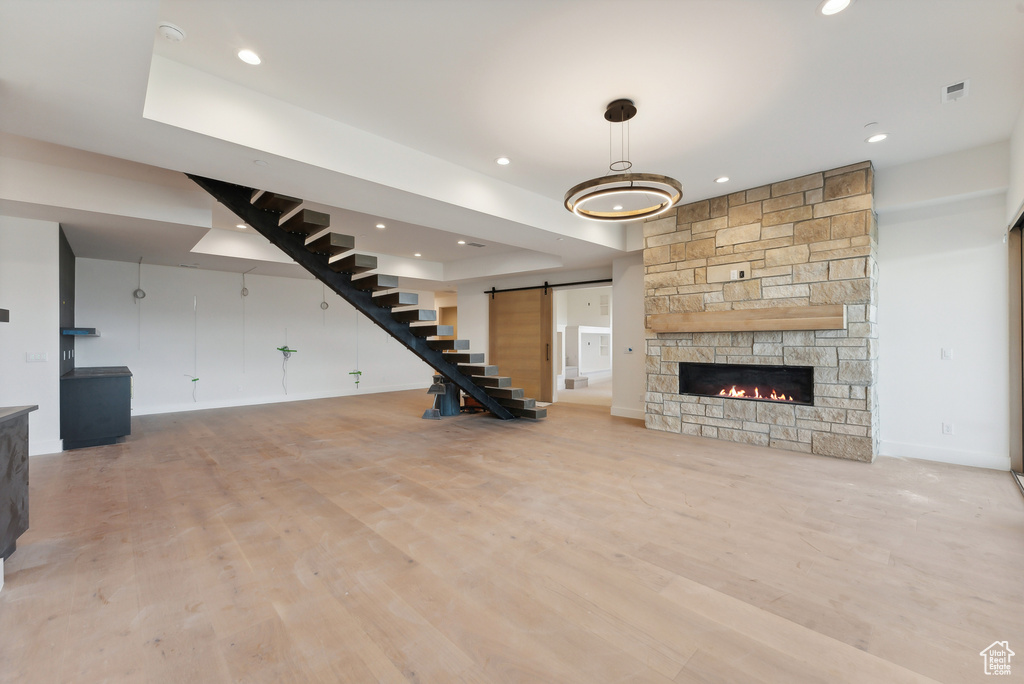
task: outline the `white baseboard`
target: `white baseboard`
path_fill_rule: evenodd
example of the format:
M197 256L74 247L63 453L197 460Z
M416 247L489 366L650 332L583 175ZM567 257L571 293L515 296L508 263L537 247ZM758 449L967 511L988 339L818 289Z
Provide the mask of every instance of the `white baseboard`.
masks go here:
M1010 471L1010 460L1008 455L939 448L923 445L897 442L882 440L880 444L880 455L898 457L912 458L974 467L978 467L1006 471Z
M34 456L59 453L63 450L63 440L59 439L51 440L33 440L30 433L29 448L29 457Z
M429 381L398 385L376 386L339 392L307 393L244 398L232 400L228 399L212 401L158 405L154 405L143 407L133 407L132 416L139 416L213 409L311 400L347 396L356 396L362 394L371 394L420 389L426 390L431 383Z
M645 419L645 412L641 409L637 409L612 406L611 409L611 415L621 417L643 420Z

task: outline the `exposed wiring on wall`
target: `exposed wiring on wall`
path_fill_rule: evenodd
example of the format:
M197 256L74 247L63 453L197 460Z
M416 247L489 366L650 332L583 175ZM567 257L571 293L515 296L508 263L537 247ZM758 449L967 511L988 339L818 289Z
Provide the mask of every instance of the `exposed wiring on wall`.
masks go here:
M133 299L137 306L137 342L138 348L141 352L141 300L147 295L141 286L141 265L144 258L140 256L138 263L138 273L137 288L133 293Z
M320 304L320 308L322 309L322 323L325 328L326 325L326 312L329 307L329 305L326 299L326 286L324 283L322 286L322 300Z
M196 397L198 379L197 374L198 344L197 340L198 334L197 309L197 296L194 296L193 301L194 326L193 343L193 373L191 374L192 390L193 403L197 403L197 395Z
M282 386L285 394L287 395L287 363L290 357L290 351L283 351L282 372Z
M355 320L355 370L349 373L354 377L356 389L358 389L362 373L360 369L359 360L359 325L360 313L356 310L354 310Z
M285 328L285 345L277 348L278 351L282 352L283 356L282 367L282 386L285 393L287 396L287 364L291 354L297 352L297 350L289 348L287 344L287 328Z
M192 397L194 402L197 402L196 390L197 386L198 378L192 375L184 374L185 376L190 378L192 383Z
M241 342L242 364L242 371L244 375L246 371L246 355L245 351L246 329L246 313L245 300L249 293L246 284L245 278L246 274L258 267L254 267L246 271L241 274L242 286L240 292L242 311L242 338Z

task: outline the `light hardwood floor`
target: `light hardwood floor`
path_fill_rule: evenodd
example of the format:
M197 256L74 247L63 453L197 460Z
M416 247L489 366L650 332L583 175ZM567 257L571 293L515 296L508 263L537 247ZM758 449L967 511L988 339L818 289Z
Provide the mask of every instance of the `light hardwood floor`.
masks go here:
M135 418L127 443L34 458L31 462L31 526L7 564L6 585L0 595L0 682L586 682L985 682L980 650L1002 639L1020 654L1011 682L1024 677L1024 500L1008 473L884 457L870 465L646 431L638 421L608 417L605 407L553 405L548 420L503 422L481 415L421 421L430 398L419 391Z

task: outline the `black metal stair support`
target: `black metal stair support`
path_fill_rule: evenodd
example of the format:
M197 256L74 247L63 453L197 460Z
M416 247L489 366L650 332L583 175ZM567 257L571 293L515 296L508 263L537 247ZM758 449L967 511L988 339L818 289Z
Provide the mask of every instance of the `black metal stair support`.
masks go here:
M432 348L424 336L417 335L409 324L395 320L389 308L378 306L370 291L359 289L352 285L352 271L337 270L338 260L329 264L323 256L307 251L302 233L291 233L278 227L280 213L258 208L251 203L254 189L191 174L187 176L322 282L464 392L497 417L505 420L516 418L515 414L491 396L471 377L463 373L457 365L447 360L445 353ZM436 329L430 335L452 335L451 326L417 326ZM353 258L364 255L348 255L340 260L352 260L352 266L366 264ZM495 376L489 376L489 385Z

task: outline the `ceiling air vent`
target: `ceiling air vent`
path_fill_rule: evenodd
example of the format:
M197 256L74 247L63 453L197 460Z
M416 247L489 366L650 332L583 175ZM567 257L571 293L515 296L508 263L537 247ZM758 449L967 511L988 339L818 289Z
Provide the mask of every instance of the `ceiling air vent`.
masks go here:
M480 248L485 247L485 245L480 243L472 242L467 242L466 245L468 246Z
M970 81L968 79L963 81L945 86L942 90L941 99L942 103L954 102L967 96L969 92L969 87Z

